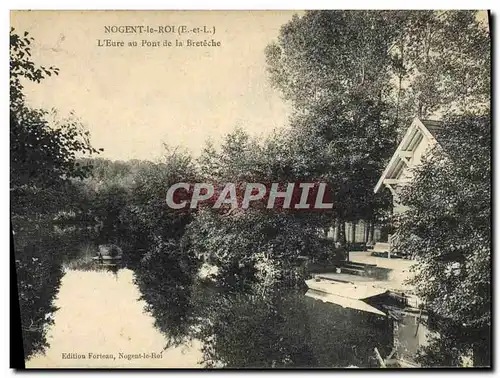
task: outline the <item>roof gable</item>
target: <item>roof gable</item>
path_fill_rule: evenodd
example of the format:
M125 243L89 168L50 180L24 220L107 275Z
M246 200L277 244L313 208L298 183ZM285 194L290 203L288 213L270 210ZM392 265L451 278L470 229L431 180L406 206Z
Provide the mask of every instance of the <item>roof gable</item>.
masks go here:
M442 123L441 121L431 120L420 120L423 125L435 138L439 138L440 133L442 129Z
M398 177L400 173L407 165L407 159L413 155L416 149L421 143L424 137L430 145L437 144L436 136L438 135L441 128L441 122L433 120L422 120L415 118L407 130L404 136L383 172L374 189L375 193L379 191L386 179L394 179Z

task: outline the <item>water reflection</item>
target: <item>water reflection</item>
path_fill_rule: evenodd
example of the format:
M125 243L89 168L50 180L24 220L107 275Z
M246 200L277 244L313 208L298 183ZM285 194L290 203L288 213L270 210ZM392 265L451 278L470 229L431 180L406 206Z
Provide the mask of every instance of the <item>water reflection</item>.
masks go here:
M301 292L289 290L271 293L269 296L233 295L214 293L204 299L205 316L197 336L204 342L204 359L208 366L247 367L345 367L354 365L360 367L379 366L372 356L375 347L389 354L392 341L390 324L385 318L370 314L346 309L307 297Z
M154 325L167 339L166 348L173 346L187 346L191 340L200 341L202 346L202 364L207 367L264 368L307 367L379 367L374 355L375 346L383 356L389 354L392 348L392 324L387 318L364 312L344 308L305 296L305 291L296 288L268 290L258 294L237 292L220 289L194 279L193 269L166 252L156 259L145 259L141 267L135 270L135 281L141 292L141 299L146 301L146 309L155 319ZM94 270L111 271L115 276L125 263L113 264L108 266L94 263ZM156 266L166 267L157 272ZM164 274L169 271L174 274Z
M47 335L50 345L43 353L36 354L26 362L26 366L32 368L128 368L201 367L197 363L201 358L198 344L194 342L189 350L183 346L163 351L166 339L153 324L154 320L144 309L145 303L139 300L140 294L137 286L133 284L134 274L130 269L120 269L116 275L103 271L83 271L73 270L67 271L62 279L61 288L54 303L59 308L54 315L54 325L48 329ZM156 358L125 358L119 354L134 355L146 353L155 353ZM89 357L89 352L93 355L102 355L105 357ZM86 356L76 358L72 356Z
M95 262L94 260L93 264L95 268L94 270L99 271L109 272L111 273L117 278L118 272L121 268L122 269L126 268L125 264L120 261L118 261L115 263L103 263Z
M197 263L184 258L175 248L168 251L164 248L142 258L140 265L134 263L134 281L141 293L140 299L145 300L147 311L154 317L154 326L171 342L167 345L186 346L193 340L201 342L202 364L207 367L237 367L242 368L275 367L379 367L373 353L375 346L383 356L389 354L392 348L392 325L386 318L371 314L347 309L304 296L304 291L295 288L267 290L258 294L221 290L196 280ZM66 249L62 259L50 263L56 271L61 265L67 271L93 271L114 274L117 284L120 271L130 265L128 258L109 264L100 264L90 258L95 255L96 246L90 243L86 246L59 238L58 243L40 244L36 248L53 252L48 256L55 256L62 246ZM35 341L28 327L24 334L25 342L45 343L45 331L40 331ZM16 254L24 251L24 261L32 261L45 253L28 254L31 248L16 249ZM23 267L19 264L18 271L20 281L29 281L23 274ZM53 308L35 316L40 319ZM59 280L60 276L46 272ZM91 283L81 282L81 286ZM129 303L131 309L136 305ZM54 289L49 295L55 295Z
M264 295L256 295L240 293L230 293L195 283L188 299L172 286L169 290L162 289L163 306L158 302L155 307L163 309L162 317L155 316L158 326L165 335L172 334L176 336L174 344L178 345L191 339L202 341L203 362L206 367L273 368L288 367L379 367L378 363L374 357L374 347L384 354L388 354L392 347L392 326L388 319L377 315L347 309L307 297L300 291L293 289L268 292ZM169 309L175 313L185 315L177 318L170 313ZM171 298L179 299L179 294L183 300L174 302Z

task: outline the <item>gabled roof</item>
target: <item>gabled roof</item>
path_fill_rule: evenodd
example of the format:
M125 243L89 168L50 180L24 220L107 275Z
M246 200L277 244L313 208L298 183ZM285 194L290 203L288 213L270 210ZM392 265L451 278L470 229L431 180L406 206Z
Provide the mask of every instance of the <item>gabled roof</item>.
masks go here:
M402 171L406 164L404 157L408 152L413 153L423 138L427 138L430 143L437 143L436 138L438 136L441 129L441 122L434 120L422 120L415 118L407 130L404 136L374 188L374 192L377 193L383 185L384 180L389 179L397 179Z
M427 129L435 138L438 138L441 130L442 128L442 123L441 121L433 120L420 120L421 122Z

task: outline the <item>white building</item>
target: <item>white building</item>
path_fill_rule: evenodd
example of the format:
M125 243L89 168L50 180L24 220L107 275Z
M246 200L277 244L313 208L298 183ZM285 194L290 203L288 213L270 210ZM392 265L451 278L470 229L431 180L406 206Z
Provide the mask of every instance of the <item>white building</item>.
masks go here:
M409 127L377 183L374 190L376 193L386 188L390 190L393 198L393 214L396 215L403 212L407 209L401 202L400 198L401 188L412 180L412 169L421 164L423 157L438 143L436 139L441 128L441 122L433 120L421 120L416 117ZM389 238L389 246L391 243L391 238Z

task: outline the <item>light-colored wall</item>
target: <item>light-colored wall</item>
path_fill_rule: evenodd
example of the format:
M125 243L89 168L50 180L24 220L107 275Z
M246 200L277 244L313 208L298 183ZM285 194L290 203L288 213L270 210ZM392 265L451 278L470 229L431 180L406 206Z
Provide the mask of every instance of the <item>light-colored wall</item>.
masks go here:
M415 150L411 158L408 166L404 168L400 178L410 180L413 178L412 169L422 163L423 157L429 150L432 144L432 143L424 134L423 137L418 145ZM393 213L397 214L398 213L404 212L407 208L399 203L395 197L393 202L394 208ZM396 193L401 194L402 185L396 185L395 189Z

